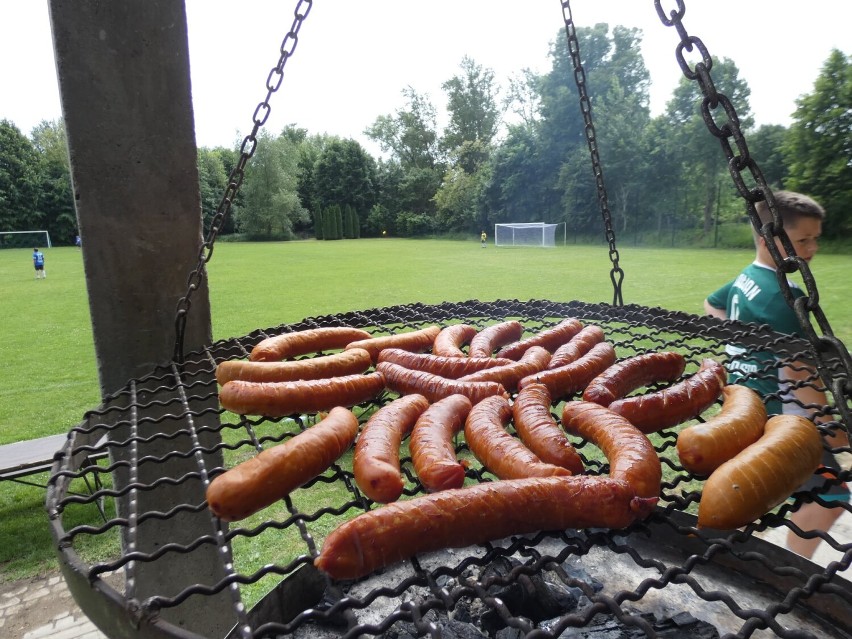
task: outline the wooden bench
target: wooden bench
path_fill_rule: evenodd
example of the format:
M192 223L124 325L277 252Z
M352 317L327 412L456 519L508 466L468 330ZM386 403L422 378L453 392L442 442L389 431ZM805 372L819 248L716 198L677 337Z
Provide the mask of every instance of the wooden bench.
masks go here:
M60 434L0 446L0 482L9 481L41 488L47 488L47 479L41 482L31 479L36 475L51 471L55 455L64 445L68 439L68 435ZM89 454L82 462L81 468L93 465L100 459L106 458L108 454L106 450L99 450ZM101 486L99 475L94 473L93 485L86 476L82 477L91 494ZM102 500L98 500L97 504L102 516L106 521Z

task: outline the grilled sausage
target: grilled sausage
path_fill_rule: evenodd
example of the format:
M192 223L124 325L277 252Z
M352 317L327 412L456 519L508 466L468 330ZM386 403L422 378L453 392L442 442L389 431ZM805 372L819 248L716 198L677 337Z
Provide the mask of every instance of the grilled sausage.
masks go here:
M414 353L397 349L385 349L380 352L378 361L394 363L409 369L428 372L449 379L458 379L464 376L489 368L514 364L512 360L501 358L480 358L441 356L427 353Z
M229 360L220 362L216 369L217 382L221 385L236 379L257 382L276 382L327 378L362 373L372 365L369 353L362 349L354 349L330 355L291 361L257 361Z
M560 347L571 340L584 327L579 321L573 318L567 318L555 326L512 344L503 347L496 353L496 357L503 357L518 361L531 346L538 346L552 353Z
M423 329L391 335L375 337L352 342L346 345L346 349L362 348L370 353L373 364L377 363L379 354L385 348L396 348L416 352L422 352L430 349L441 328L437 326L430 326Z
M645 433L655 432L664 428L676 425L695 417L708 408L719 396L726 382L726 374L721 364L711 359L705 359L697 372L683 381L657 392L616 400L609 405L610 409L624 416L635 426Z
M720 412L706 421L684 429L678 434L676 447L682 466L689 472L699 475L708 475L725 462L759 439L762 435L767 418L767 413L763 402L757 393L748 387L739 385L728 385L723 388L723 404Z
M380 362L375 369L384 376L387 387L391 390L400 394L416 393L425 396L431 403L455 394L461 394L467 396L473 404L488 396L506 394L505 388L497 382L466 382L448 379L422 371L414 371L390 362Z
M465 477L465 466L457 460L453 441L456 434L461 431L467 416L472 406L471 401L463 395L452 395L429 406L418 419L414 427L409 444L413 464L416 474L426 490L430 492L462 487Z
M402 439L410 433L417 419L429 406L428 400L419 395L407 395L397 399L374 413L363 427L356 443L353 461L353 471L356 483L367 497L377 502L386 503L394 501L400 497L404 484L400 470L399 454Z
M467 324L453 324L442 329L434 341L431 354L444 357L465 357L466 355L461 348L463 345L468 344L478 331L475 326Z
M603 331L600 327L593 325L586 326L578 333L567 343L562 345L553 352L548 368L558 368L574 362L591 350L592 347L599 343L604 341L605 336Z
M385 384L384 378L379 372L364 375L352 375L325 379L284 382L251 382L239 380L229 381L220 388L219 397L222 407L235 413L246 415L260 415L270 417L279 417L302 413L312 413L328 410L336 406L353 406L374 398L384 390Z
M777 415L766 422L763 436L756 442L716 469L705 482L699 505L697 526L719 529L734 529L748 524L780 504L811 476L819 466L823 449L821 436L814 424L799 415Z
M625 419L606 408L594 403L582 401L567 402L563 409L563 427L569 432L588 440L602 450L609 461L610 477L628 482L640 497L656 497L660 494L662 471L661 462L653 446L646 436Z
M658 499L637 497L628 482L604 477L570 476L566 477L540 477L488 482L399 501L362 514L333 530L325 540L314 565L335 579L356 579L386 565L409 558L418 553L491 541L515 534L589 527L622 528L649 515Z
M563 467L575 474L580 474L584 470L582 461L574 447L551 415L551 395L544 384L530 384L519 392L512 406L514 427L522 442L543 462Z
M616 357L614 347L609 342L602 342L592 347L584 356L574 362L561 367L548 369L522 379L519 384L520 390L531 383L541 383L546 385L554 401L564 399L584 389L591 380L615 361Z
M249 355L250 361L278 361L299 356L336 349L341 349L353 341L370 338L370 334L363 330L349 327L324 327L287 333L267 338L255 345Z
M639 388L654 382L675 381L682 375L686 364L685 359L680 353L669 351L642 354L619 361L609 367L593 379L584 390L583 399L605 406Z
M322 473L350 447L358 432L358 421L351 411L341 407L334 407L326 418L283 443L267 449L213 479L206 491L207 505L215 515L226 521L234 521L245 518L287 496L294 490Z
M519 340L523 333L523 326L517 321L511 320L492 325L485 328L476 334L471 340L469 348L469 356L474 357L490 357L500 347Z
M571 471L556 465L545 463L538 458L519 440L508 433L506 427L512 415L512 411L507 400L503 397L493 396L480 401L470 411L465 424L465 439L471 451L488 470L501 479L570 475Z
M521 379L544 370L549 362L551 357L550 353L544 348L539 346L531 346L521 357L519 361L496 367L489 368L460 377L460 381L493 381L501 383L510 393L515 391Z

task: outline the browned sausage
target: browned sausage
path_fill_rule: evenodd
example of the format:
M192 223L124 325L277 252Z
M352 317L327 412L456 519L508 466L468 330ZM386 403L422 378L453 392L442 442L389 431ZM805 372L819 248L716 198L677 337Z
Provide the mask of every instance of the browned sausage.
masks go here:
M409 369L425 371L449 379L457 379L469 374L486 369L516 363L511 360L500 358L478 358L441 356L425 353L414 353L397 349L385 349L380 352L378 359L379 363L387 361Z
M558 368L574 362L587 353L597 344L604 341L605 336L603 331L600 327L593 325L586 326L571 339L568 343L561 346L554 351L550 362L547 368Z
M522 379L519 385L520 390L531 383L541 383L546 385L554 400L562 400L584 389L591 380L615 361L616 356L613 346L607 342L602 342L592 347L584 356L572 363L561 367L548 369Z
M400 470L399 454L402 439L410 433L417 419L430 406L427 399L419 395L408 395L399 398L375 412L363 427L356 443L353 464L353 471L356 482L366 496L377 502L384 503L394 501L400 497L404 486Z
M676 447L681 463L686 470L694 474L708 475L721 465L758 440L762 435L767 418L767 414L763 401L757 393L748 387L739 385L728 385L723 388L723 404L720 412L706 421L684 429L678 434Z
M610 404L609 408L625 417L644 433L649 433L682 423L697 416L715 402L726 383L726 374L721 364L711 359L705 359L698 372L680 382L658 392L621 399Z
M326 379L283 382L251 382L236 380L228 382L221 387L219 394L220 404L226 409L239 414L278 417L302 413L312 413L328 410L336 406L353 406L374 398L384 390L384 378L379 372L363 375L352 375Z
M584 470L581 458L551 414L551 395L544 384L530 384L520 391L512 406L514 426L522 442L539 458L544 462L566 468L574 474L580 474Z
M345 349L362 348L370 353L373 363L377 363L379 354L385 348L396 348L416 352L422 352L430 349L440 330L439 326L430 326L420 330L384 336L374 337L349 343Z
M521 379L544 370L549 362L551 357L550 353L544 348L539 346L531 346L517 362L513 361L509 364L501 366L489 368L460 377L460 381L493 381L501 383L508 391L512 392L516 390Z
M276 382L325 378L363 373L372 365L369 353L362 349L354 349L329 355L290 361L262 361L228 360L219 363L216 369L216 377L220 386L235 379L257 382Z
M510 479L526 477L565 476L572 473L563 467L545 463L537 457L518 439L509 434L506 429L512 414L508 401L504 397L494 396L480 401L471 409L465 424L465 439L471 451L488 470L501 479Z
M287 333L267 338L258 343L251 351L249 357L250 361L276 361L329 350L342 349L348 344L356 340L369 338L370 334L363 330L349 327L324 327Z
M822 438L814 424L799 415L777 415L766 422L764 435L756 442L716 469L705 482L699 505L697 526L721 529L734 529L748 524L780 504L810 477L819 466L823 449Z
M358 420L349 410L335 406L326 418L283 443L267 449L213 479L206 491L207 505L215 515L227 522L243 519L282 498L323 472L350 447L358 432Z
M503 357L514 360L519 360L524 353L532 346L539 346L552 353L573 338L584 327L579 321L573 318L567 318L555 326L512 344L503 347L496 353L496 357Z
M468 344L478 331L475 326L467 324L456 324L443 328L434 341L431 354L444 357L465 357L466 355L461 348L463 345Z
M413 429L409 445L415 472L426 490L432 492L461 487L465 479L465 466L457 460L453 441L455 436L462 428L472 405L470 400L463 395L451 395L431 405L418 419Z
M423 371L411 370L390 362L382 362L377 365L376 370L383 375L388 389L400 394L416 393L425 396L431 403L455 394L463 394L475 403L486 397L494 395L506 395L506 390L502 385L496 382L466 382L448 379Z
M660 459L648 438L624 418L605 407L589 402L575 401L566 403L563 409L563 427L568 431L589 441L602 450L610 465L610 477L628 482L640 497L657 497L660 493L662 471Z
M682 375L686 364L685 358L679 353L670 351L640 354L620 361L610 366L592 380L585 389L583 395L584 400L607 406L617 399L623 398L631 392L654 382L675 381Z
M472 357L489 357L501 346L517 341L521 338L523 331L523 327L518 321L510 320L486 327L476 334L471 340L468 354Z
M540 477L482 483L467 487L435 493L397 502L362 514L338 527L324 541L321 552L314 562L315 566L336 579L356 579L384 566L412 557L416 554L451 547L461 547L503 538L509 535L580 528L597 527L620 529L648 516L658 499L637 497L627 482L604 477L568 476L564 477Z

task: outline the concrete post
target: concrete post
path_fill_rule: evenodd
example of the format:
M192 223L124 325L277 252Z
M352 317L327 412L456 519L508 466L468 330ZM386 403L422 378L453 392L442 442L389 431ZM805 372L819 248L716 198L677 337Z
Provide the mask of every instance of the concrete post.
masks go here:
M202 227L191 97L186 19L184 0L49 0L56 62L68 143L78 222L83 241L83 255L101 389L104 396L125 387L130 380L150 373L155 365L171 361L175 336L174 321L177 302L186 292L188 275L197 262ZM132 597L139 600L196 583L209 584L219 579L215 549L207 546L188 555L170 554L161 561L136 562ZM231 605L223 593L220 598L196 597L173 611L163 609L162 616L175 624L212 637L223 636L234 621ZM168 541L180 543L212 533L210 516L205 513L140 526L135 550L151 553ZM186 482L171 491L139 491L135 511L167 511L178 503L201 503L204 498L201 482ZM189 352L213 341L206 284L194 293L187 325L185 348ZM164 464L140 464L138 480L147 484L164 475L178 478L198 468L191 456ZM191 445L188 436L141 446L138 454L159 456ZM154 426L162 431L182 426L167 420ZM128 504L118 503L119 515L127 513ZM116 441L127 434L121 432L114 434ZM119 486L126 478L114 477ZM213 456L210 464L222 463Z

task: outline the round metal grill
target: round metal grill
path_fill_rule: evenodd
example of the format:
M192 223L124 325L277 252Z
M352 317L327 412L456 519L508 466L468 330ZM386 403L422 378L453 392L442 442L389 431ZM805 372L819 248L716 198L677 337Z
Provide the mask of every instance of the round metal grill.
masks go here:
M419 555L356 582L334 583L311 564L325 535L339 523L378 506L361 494L353 480L351 454L279 503L229 528L210 513L202 495L211 478L257 451L290 438L313 423L314 415L296 415L283 419L243 418L220 409L214 372L218 361L246 357L254 345L270 334L316 327L353 325L378 335L462 322L482 327L506 319L518 319L530 335L570 317L601 326L620 358L651 351L674 350L686 356L690 375L705 357L726 361L725 345L732 341L752 349L769 347L794 359L808 359L809 343L758 327L644 307L517 300L400 306L318 317L220 342L132 381L74 426L54 465L46 504L65 576L81 608L108 634L125 637L460 636L457 625L466 618L487 637L589 636L594 627L623 633L602 636L693 636L697 620L728 636L849 637L852 632L852 585L838 574L852 563L852 545L818 533L839 555L825 569L758 538L757 533L771 527L787 527L806 535L789 522L789 514L811 500L850 511L849 503L822 502L815 492L797 493L779 508L739 531L710 531L694 527L702 483L679 466L675 445L678 427L649 436L664 463L662 497L652 517L626 530L549 531L456 550ZM592 444L573 438L590 474L608 473L606 460ZM468 482L497 481L471 457L462 437L456 451L470 460ZM404 451L405 498L424 492ZM352 409L363 423L377 407L396 397L387 392L375 402ZM230 621L211 631L201 620L214 608ZM203 564L203 576L188 584L181 576L186 566ZM71 494L84 479L96 488L89 494ZM94 466L85 461L105 451L110 459ZM834 469L837 477L826 482L848 481L850 472Z

